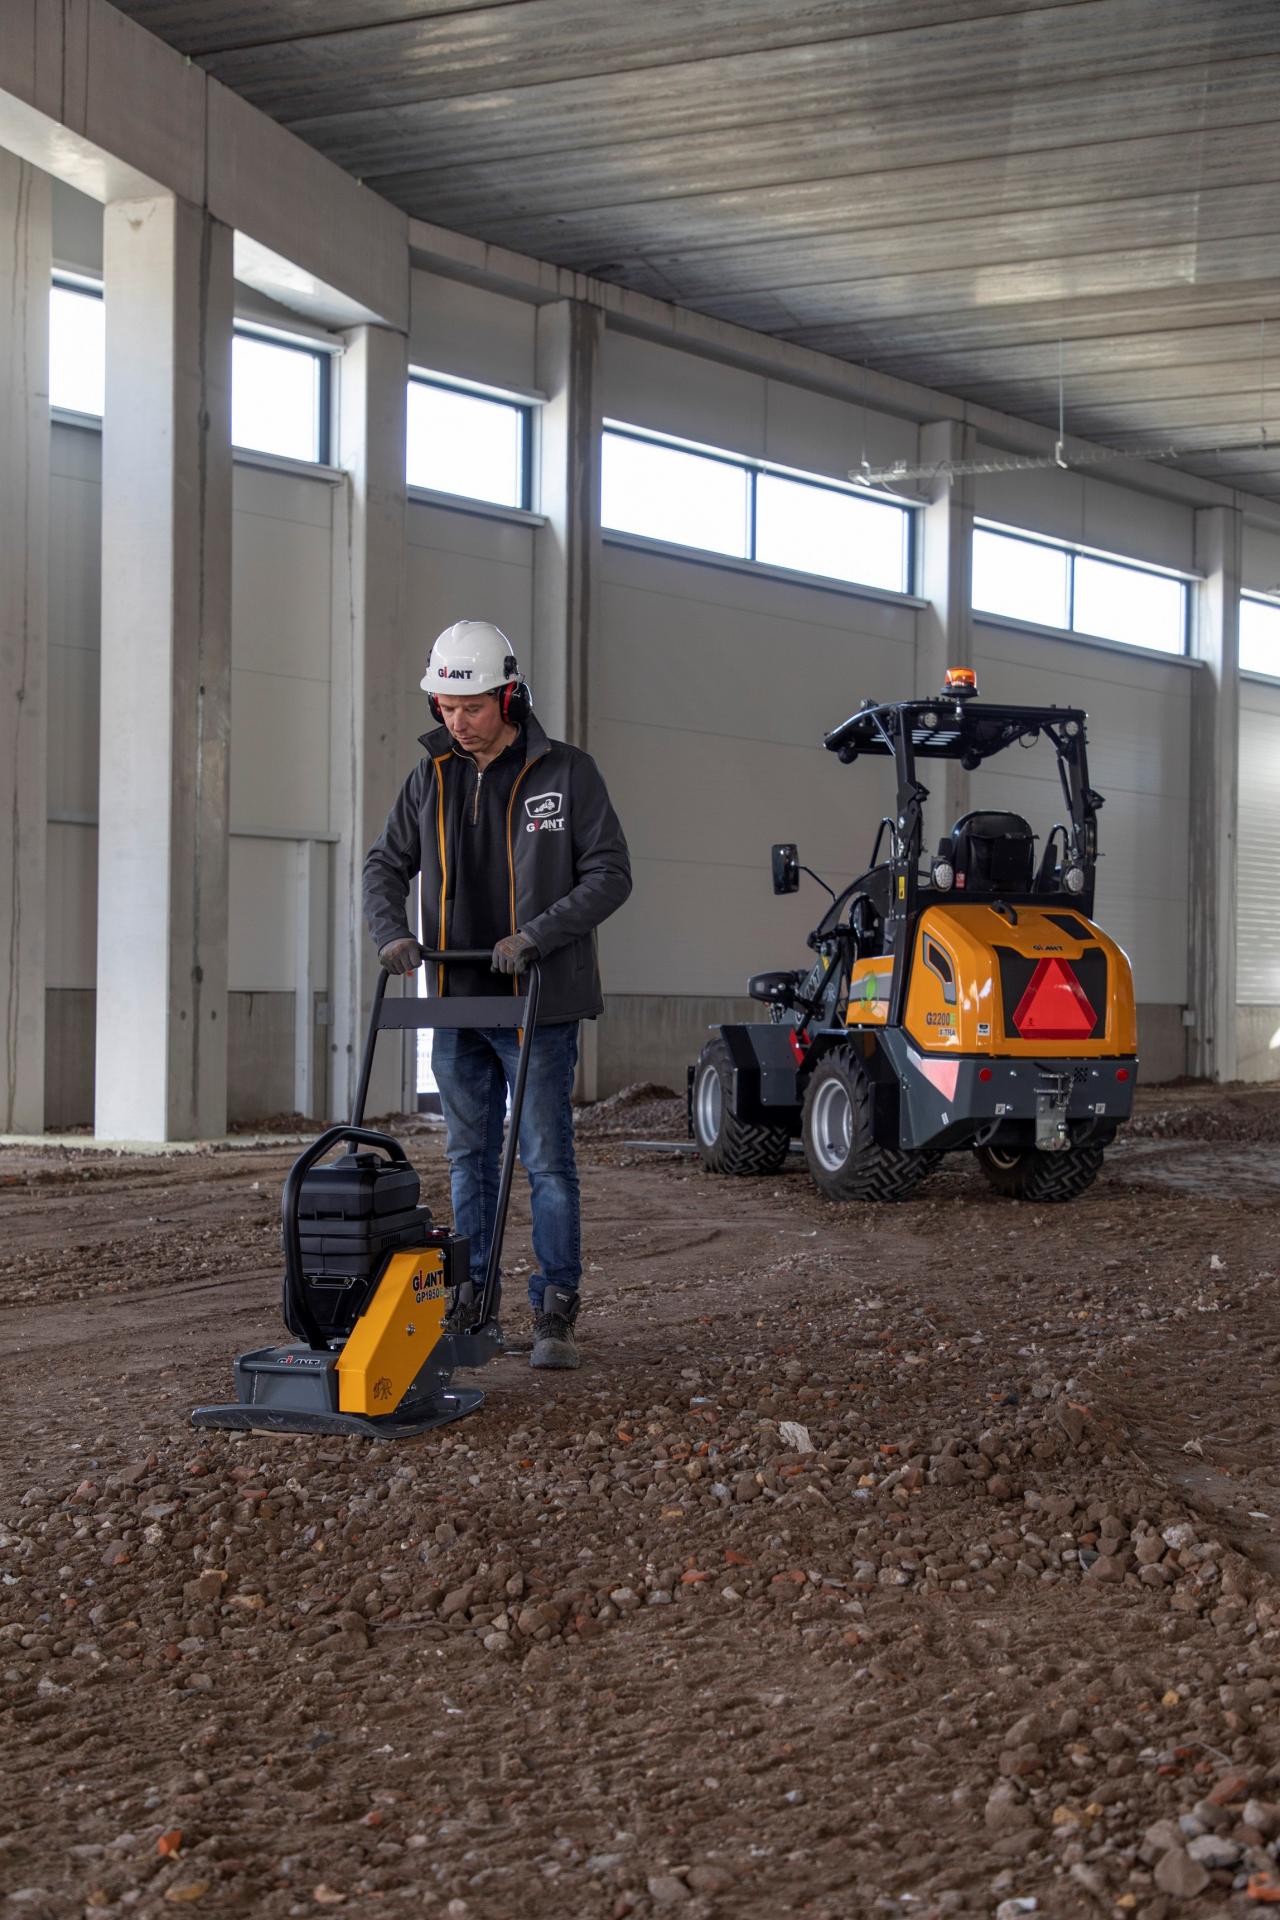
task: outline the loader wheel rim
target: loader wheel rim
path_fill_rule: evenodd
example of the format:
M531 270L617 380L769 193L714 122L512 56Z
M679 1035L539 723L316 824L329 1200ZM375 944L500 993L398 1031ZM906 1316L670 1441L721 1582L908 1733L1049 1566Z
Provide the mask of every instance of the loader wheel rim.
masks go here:
M832 1078L824 1081L815 1091L812 1108L811 1139L815 1157L824 1171L834 1174L840 1172L848 1162L852 1148L853 1128L853 1112L848 1090L839 1079Z
M706 1144L712 1145L719 1139L723 1114L723 1095L719 1073L714 1066L707 1066L698 1080L695 1103L697 1127L700 1137Z
M990 1163L997 1168L1003 1171L1012 1171L1017 1167L1023 1156L1022 1151L1017 1149L1000 1149L988 1146L986 1150Z

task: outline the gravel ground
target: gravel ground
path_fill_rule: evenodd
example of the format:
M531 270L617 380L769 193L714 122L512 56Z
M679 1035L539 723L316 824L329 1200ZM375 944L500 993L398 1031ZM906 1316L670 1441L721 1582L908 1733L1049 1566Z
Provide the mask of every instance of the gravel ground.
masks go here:
M541 1377L514 1355L477 1376L488 1403L461 1426L399 1445L195 1434L189 1406L227 1394L232 1352L277 1337L279 1145L135 1160L59 1149L0 1152L0 1325L10 1385L0 1443L0 1701L6 1793L0 1813L0 1914L42 1916L361 1913L481 1920L548 1916L1053 1916L1241 1917L1280 1903L1280 1446L1277 1442L1280 1097L1156 1088L1095 1189L1072 1207L1035 1209L991 1197L969 1162L953 1162L900 1208L830 1207L797 1164L775 1179L729 1183L627 1141L680 1136L683 1101L648 1087L582 1116L587 1265L581 1373ZM430 1196L444 1196L439 1131L414 1129L410 1145ZM520 1214L510 1239L512 1303L529 1258Z

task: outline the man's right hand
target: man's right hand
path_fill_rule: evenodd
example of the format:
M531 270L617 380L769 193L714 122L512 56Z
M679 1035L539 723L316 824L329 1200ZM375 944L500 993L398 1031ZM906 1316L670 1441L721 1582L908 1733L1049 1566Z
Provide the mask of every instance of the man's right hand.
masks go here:
M423 955L419 942L410 936L390 941L379 950L379 960L384 969L391 975L407 975L415 972L422 963Z

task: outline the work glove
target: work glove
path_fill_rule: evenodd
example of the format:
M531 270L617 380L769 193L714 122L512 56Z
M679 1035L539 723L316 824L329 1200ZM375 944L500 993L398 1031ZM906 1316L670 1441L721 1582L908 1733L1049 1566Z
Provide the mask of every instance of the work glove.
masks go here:
M379 949L379 961L390 975L407 975L413 973L421 965L423 956L421 946L415 938L405 936L389 942Z
M518 975L526 970L531 960L537 957L537 946L526 933L516 932L498 941L494 949L491 962L493 970L508 975Z

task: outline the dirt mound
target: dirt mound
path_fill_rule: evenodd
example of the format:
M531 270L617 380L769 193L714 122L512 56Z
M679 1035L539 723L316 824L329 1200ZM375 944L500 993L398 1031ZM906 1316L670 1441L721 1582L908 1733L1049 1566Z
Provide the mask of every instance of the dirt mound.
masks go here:
M659 1083L642 1082L631 1084L600 1100L576 1109L575 1131L583 1139L622 1137L666 1138L684 1136L686 1129L685 1100L668 1087Z
M1145 1098L1124 1131L1128 1137L1246 1144L1280 1142L1280 1089L1267 1088L1215 1091L1208 1098L1203 1088L1197 1097L1158 1087L1145 1090Z

